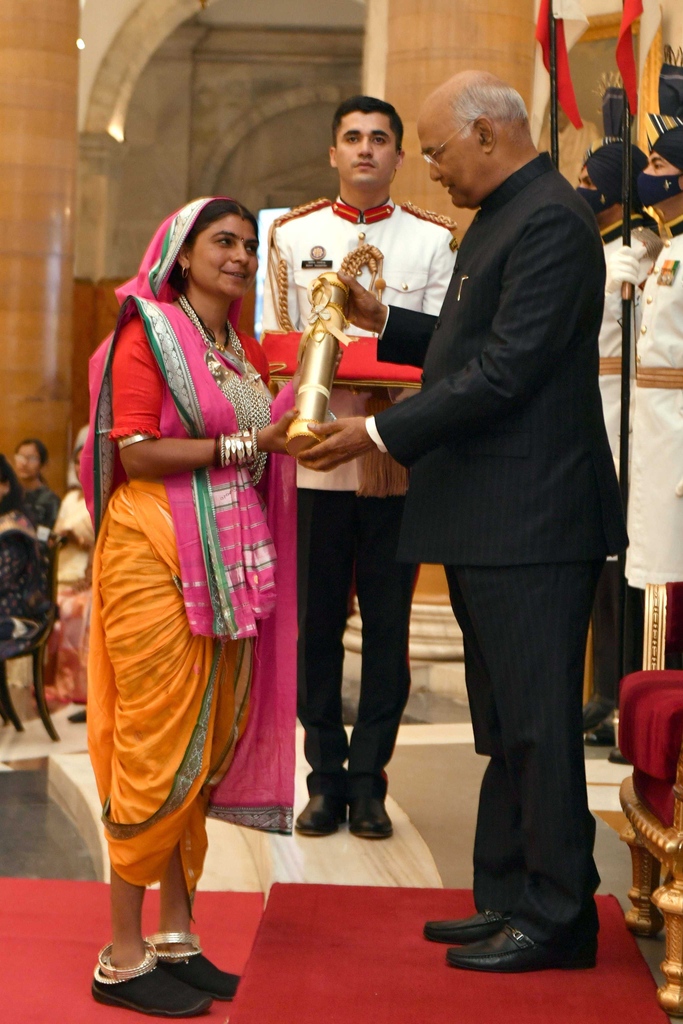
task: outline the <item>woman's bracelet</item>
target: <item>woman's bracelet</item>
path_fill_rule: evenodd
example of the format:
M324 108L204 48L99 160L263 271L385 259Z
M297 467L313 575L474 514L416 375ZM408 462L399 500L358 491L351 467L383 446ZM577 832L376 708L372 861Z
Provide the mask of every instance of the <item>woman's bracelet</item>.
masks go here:
M257 433L255 427L248 431L244 431L229 435L220 435L216 438L214 454L214 466L218 468L224 468L229 465L235 465L240 466L251 465L255 462L257 454Z
M146 440L155 439L155 435L144 433L137 433L130 436L117 440L119 451L126 447Z

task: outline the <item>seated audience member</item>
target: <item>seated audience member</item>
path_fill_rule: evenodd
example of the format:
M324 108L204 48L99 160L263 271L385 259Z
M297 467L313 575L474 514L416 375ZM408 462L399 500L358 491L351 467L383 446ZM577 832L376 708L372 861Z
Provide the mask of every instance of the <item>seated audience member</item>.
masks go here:
M59 617L49 641L49 660L47 693L49 698L64 703L85 703L86 693L89 624L92 594L91 587L91 561L94 544L94 532L81 487L79 483L68 490L62 502L54 527L55 534L64 536L66 541L59 554L57 603L59 608ZM72 459L76 480L78 480L82 444L76 448Z
M38 633L44 624L49 602L46 592L44 569L35 531L23 509L21 488L7 459L0 454L0 654L2 658L10 657L19 647L18 641L25 641Z
M24 493L24 508L36 531L39 541L47 541L58 514L61 500L47 485L42 476L42 470L48 460L48 452L46 446L40 440L32 438L21 442L15 450L14 460L16 473Z

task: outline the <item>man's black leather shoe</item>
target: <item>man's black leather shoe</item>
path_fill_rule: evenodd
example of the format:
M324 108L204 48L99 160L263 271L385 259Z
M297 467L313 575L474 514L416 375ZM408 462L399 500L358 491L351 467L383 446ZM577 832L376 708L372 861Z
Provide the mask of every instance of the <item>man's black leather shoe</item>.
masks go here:
M584 738L584 744L587 746L601 746L614 747L616 738L614 726L608 722L603 722L591 730L585 733Z
M346 803L327 795L321 794L312 796L304 809L298 817L295 826L297 832L303 835L314 836L325 836L337 832L339 825L346 820Z
M582 714L583 720L583 732L591 731L610 716L614 710L614 701L599 695L595 695L584 705Z
M467 918L441 921L430 921L425 924L423 933L425 938L434 942L453 944L464 944L481 941L491 937L501 930L504 925L509 919L510 915L489 910L485 910Z
M379 798L361 796L351 800L349 807L349 826L351 833L358 837L370 839L384 839L390 837L393 833L393 828L391 820L386 812L383 800Z
M580 945L549 946L537 943L507 923L494 937L467 946L449 949L445 957L448 965L465 969L498 973L516 973L549 969L585 969L596 967L597 937L584 940Z

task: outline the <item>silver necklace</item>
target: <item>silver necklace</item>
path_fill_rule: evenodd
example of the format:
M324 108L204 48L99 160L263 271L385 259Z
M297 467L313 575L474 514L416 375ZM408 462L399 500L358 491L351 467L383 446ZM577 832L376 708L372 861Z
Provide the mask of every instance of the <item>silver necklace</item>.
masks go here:
M226 335L244 371L241 375L225 365L215 352L222 351L208 333L196 312L185 296L181 295L178 303L206 344L205 362L218 386L233 408L241 431L260 430L271 424L271 397L260 376L247 361L244 350L236 331L230 322L226 321ZM258 483L266 465L267 453L259 450L251 470L253 484Z

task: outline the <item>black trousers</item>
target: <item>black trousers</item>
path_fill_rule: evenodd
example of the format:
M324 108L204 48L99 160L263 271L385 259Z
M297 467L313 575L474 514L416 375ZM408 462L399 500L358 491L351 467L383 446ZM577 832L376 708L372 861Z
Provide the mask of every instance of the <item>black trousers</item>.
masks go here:
M409 693L408 636L412 593L416 567L395 561L404 501L403 497L359 498L354 492L302 489L298 490L299 614L299 675L298 714L306 732L305 753L313 772L307 778L310 795L325 793L345 800L363 795L385 797L386 787L385 767L392 754L400 721ZM354 573L363 626L361 683L358 713L350 744L343 726L341 693L344 655L343 640Z
M619 631L619 601L620 579L619 563L615 560L610 560L605 563L598 582L592 615L593 637L593 653L594 693L616 704L620 672Z
M446 567L453 609L464 636L466 678L477 752L491 757L481 787L474 853L474 895L477 908L512 912L512 924L538 942L569 943L597 932L597 916L593 896L600 879L592 857L595 824L587 804L582 727L582 692L586 637L596 586L603 562L500 567Z

